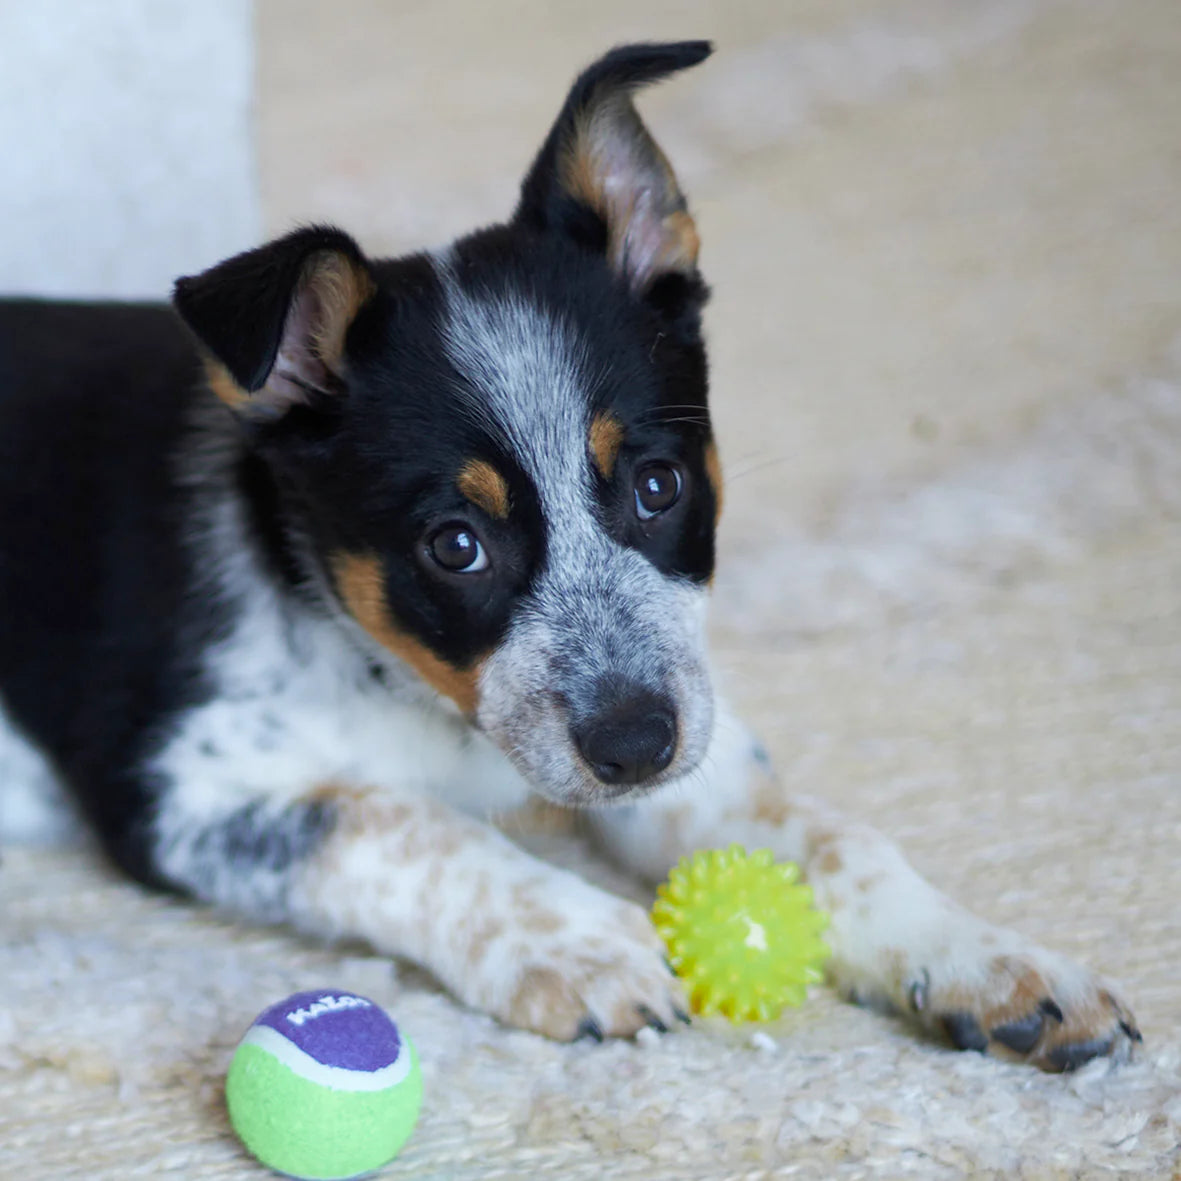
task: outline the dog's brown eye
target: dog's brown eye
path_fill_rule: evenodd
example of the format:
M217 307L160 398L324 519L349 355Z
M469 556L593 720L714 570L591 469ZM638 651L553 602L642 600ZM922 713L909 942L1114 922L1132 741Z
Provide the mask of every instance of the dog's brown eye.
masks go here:
M446 571L457 573L473 573L487 568L489 564L487 554L475 533L462 524L445 525L434 534L429 541L429 550L435 562Z
M669 509L679 498L682 488L682 479L678 470L666 464L652 463L642 468L637 475L635 483L635 499L636 511L641 520L647 520Z

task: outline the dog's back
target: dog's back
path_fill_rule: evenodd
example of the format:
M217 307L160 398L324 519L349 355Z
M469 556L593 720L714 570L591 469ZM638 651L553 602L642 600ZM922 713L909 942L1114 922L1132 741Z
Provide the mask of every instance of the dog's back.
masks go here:
M128 765L128 745L142 741L142 718L178 687L160 683L175 671L173 629L187 572L177 525L185 492L176 479L175 460L201 376L196 350L176 315L165 306L0 300L0 699L8 718L44 749L73 761L60 769L69 778L106 779L110 790L92 798L115 813L130 807L115 768ZM92 816L105 829L116 818Z

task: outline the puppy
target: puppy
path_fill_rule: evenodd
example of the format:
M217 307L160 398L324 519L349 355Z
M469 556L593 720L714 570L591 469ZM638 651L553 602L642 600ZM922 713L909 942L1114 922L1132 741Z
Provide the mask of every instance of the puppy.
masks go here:
M176 283L175 308L7 302L0 313L0 727L10 828L62 783L113 859L140 882L328 937L356 937L425 966L463 1002L551 1038L626 1036L684 1018L683 999L642 910L524 853L484 820L535 796L586 809L608 851L632 871L655 880L685 851L739 841L800 862L831 919L832 979L850 997L887 1003L962 1048L994 1051L1063 1070L1099 1055L1126 1056L1139 1034L1126 1004L1090 972L963 911L918 877L885 839L779 790L760 749L712 692L704 623L723 488L708 413L697 232L671 167L632 106L633 90L705 59L706 42L619 47L579 76L525 180L513 218L434 253L372 261L340 230L309 227Z

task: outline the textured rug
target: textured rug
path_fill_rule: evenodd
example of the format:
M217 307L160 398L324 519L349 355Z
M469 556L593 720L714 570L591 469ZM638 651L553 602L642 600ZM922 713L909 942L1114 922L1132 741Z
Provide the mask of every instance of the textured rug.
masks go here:
M709 1023L631 1044L556 1046L460 1009L419 973L350 948L324 949L280 931L252 931L118 881L87 848L5 849L0 867L0 1179L258 1178L227 1127L220 1087L234 1043L259 1009L292 990L329 984L366 993L390 1008L421 1050L427 1095L420 1127L385 1177L411 1179L1181 1177L1181 285L1181 161L1175 141L1181 98L1181 26L1174 3L860 3L598 6L594 17L516 3L511 23L484 7L350 4L348 21L311 2L260 8L260 146L273 225L312 214L343 219L378 249L440 238L510 204L512 186L572 70L605 44L636 35L719 33L721 57L649 104L695 200L716 295L712 318L717 408L731 480L716 628L720 672L794 787L824 796L891 833L925 874L993 920L1012 924L1124 981L1147 1039L1133 1064L1055 1078L921 1041L895 1019L842 1004L825 991L760 1033ZM524 844L642 897L569 834L506 818ZM434 104L409 116L427 61L435 73ZM411 186L449 194L434 207Z

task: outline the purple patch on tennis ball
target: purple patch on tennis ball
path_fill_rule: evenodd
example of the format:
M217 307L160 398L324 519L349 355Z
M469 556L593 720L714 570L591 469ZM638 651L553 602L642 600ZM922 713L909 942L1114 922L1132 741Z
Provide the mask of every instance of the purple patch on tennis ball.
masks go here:
M322 989L294 994L264 1011L253 1024L270 1026L322 1065L360 1071L375 1071L390 1065L397 1059L401 1049L401 1041L395 1024L379 1006L367 998L333 989Z

